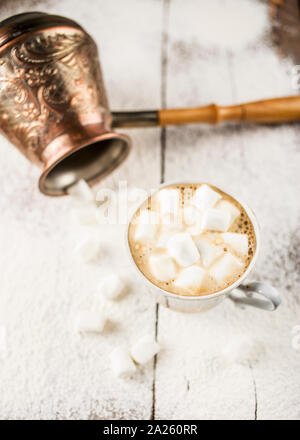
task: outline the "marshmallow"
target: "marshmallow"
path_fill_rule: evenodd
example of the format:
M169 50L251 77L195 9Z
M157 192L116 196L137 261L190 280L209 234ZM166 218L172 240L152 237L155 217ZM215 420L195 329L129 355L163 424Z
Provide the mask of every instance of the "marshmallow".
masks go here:
M165 232L160 235L158 240L156 244L157 249L158 248L162 248L163 249L167 247L168 240L170 239L173 234L173 232Z
M201 234L203 230L202 225L202 221L200 221L194 225L190 226L187 228L187 232L191 234L192 236L196 236Z
M237 258L230 253L228 251L225 255L213 265L209 272L210 275L216 280L218 284L221 284L227 280L227 279L235 274L243 268L244 264Z
M76 200L80 202L91 202L95 201L94 193L93 192L85 180L81 179L78 181L69 187L68 186L67 192Z
M199 209L203 211L207 209L211 208L215 205L217 201L221 199L222 196L218 193L205 184L203 184L196 190L194 195L192 199L191 198L191 203Z
M112 300L116 299L121 296L124 292L125 288L126 287L124 282L117 274L113 273L112 273L102 278L100 282L99 287L100 294L107 298L107 299Z
M179 216L174 216L166 214L161 220L161 226L162 224L161 230L164 232L171 232L176 233L174 232L179 232L183 231L184 227Z
M101 312L92 310L88 310L90 311L81 311L76 318L75 323L75 328L77 332L94 332L101 333L103 330L106 322L106 318L105 317Z
M136 371L136 367L133 361L130 356L129 351L124 347L117 347L111 352L110 356L111 366L114 373L118 376L126 376L131 374L135 372Z
M172 214L175 216L177 215L179 206L179 191L175 189L168 189L166 188L161 190L157 193L157 197L159 201L160 207L160 212L162 216L166 214Z
M217 209L209 209L204 212L202 222L202 226L203 230L208 230L224 232L228 230L230 222L230 215L228 212L219 210Z
M175 277L177 272L175 263L169 255L163 254L152 254L149 258L149 266L151 271L155 278L161 281L168 281Z
M216 207L216 208L229 213L230 215L230 221L229 226L231 226L234 221L238 218L240 214L240 210L234 205L226 200L221 200Z
M159 221L159 217L158 213L153 211L147 210L142 210L137 220L135 235L135 240L141 242L150 242L154 241L155 237L158 227Z
M213 244L212 244L205 240L200 238L201 239L196 240L195 242L198 249L200 253L201 259L203 266L207 267L211 265L223 252L222 248Z
M259 342L249 337L242 335L236 335L230 342L223 347L222 352L223 356L230 362L235 363L245 364L252 360L257 360L263 352L263 348Z
M95 239L94 235L89 237L85 237L82 241L78 243L75 249L75 253L76 251L81 257L84 261L88 262L96 259L98 256L100 248L99 242Z
M199 290L201 287L203 279L205 275L205 270L199 266L194 265L196 266L191 266L186 268L181 271L179 277L174 281L174 285L181 288L185 289L194 290Z
M170 254L176 261L180 265L185 267L191 265L199 260L199 253L197 248L194 242L189 234L185 232L181 233L178 233L172 236L169 240L167 244L167 249Z
M183 209L183 216L184 222L188 225L187 230L191 235L199 235L202 231L202 214L199 210L192 206L189 206Z
M74 210L74 215L77 220L81 225L85 225L94 224L98 223L98 218L97 207L94 205L83 205L78 209Z
M151 360L160 350L160 347L158 343L154 340L152 336L148 335L145 335L145 336L141 338L132 346L131 351L131 355L134 360L138 363L140 364L144 364Z
M200 212L195 207L191 206L188 206L183 209L183 216L184 222L188 225L194 225L198 223L200 223L202 216Z
M222 234L225 243L229 245L233 250L242 255L247 255L248 253L248 238L247 234L243 234L227 232Z

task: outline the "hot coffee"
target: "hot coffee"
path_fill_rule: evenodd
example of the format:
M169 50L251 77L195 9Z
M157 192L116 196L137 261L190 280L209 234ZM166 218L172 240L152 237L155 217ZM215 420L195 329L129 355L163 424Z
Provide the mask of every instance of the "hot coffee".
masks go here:
M256 249L256 239L253 225L246 211L241 204L232 197L212 185L200 184L177 184L164 187L148 198L135 213L129 226L128 235L129 248L136 265L145 277L155 285L164 290L175 294L192 296L208 295L225 289L239 279L249 266Z

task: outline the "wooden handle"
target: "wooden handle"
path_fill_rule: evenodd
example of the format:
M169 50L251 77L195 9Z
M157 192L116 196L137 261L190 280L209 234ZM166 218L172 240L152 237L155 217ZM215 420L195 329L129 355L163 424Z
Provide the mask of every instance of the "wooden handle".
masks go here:
M192 123L206 123L215 124L224 121L238 121L264 123L276 123L300 121L300 97L296 96L291 97L278 98L247 103L231 106L218 106L214 104L208 106L195 108L177 109L166 109L158 111L158 117L159 125L163 126L168 125L174 125Z

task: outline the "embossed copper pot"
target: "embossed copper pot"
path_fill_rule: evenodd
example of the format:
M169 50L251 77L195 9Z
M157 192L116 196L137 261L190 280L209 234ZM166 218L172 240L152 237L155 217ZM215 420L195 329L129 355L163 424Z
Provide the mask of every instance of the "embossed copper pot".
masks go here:
M95 42L78 24L67 18L32 11L12 17L0 23L0 130L29 160L43 168L39 181L39 190L48 195L62 195L67 192L67 188L82 177L92 183L110 172L124 160L129 151L130 141L127 136L113 132L111 128L111 115L109 110Z
M31 12L14 16L0 23L0 131L31 161L43 168L38 187L44 194L56 196L66 194L69 187L82 177L91 184L103 177L117 167L127 156L131 144L128 136L113 132L110 127L139 127L172 125L191 123L209 123L214 124L224 121L233 121L265 123L280 123L300 120L300 96L294 96L240 104L229 106L219 106L215 104L194 108L120 112L110 113L100 68L96 44L80 25L68 18L37 12Z

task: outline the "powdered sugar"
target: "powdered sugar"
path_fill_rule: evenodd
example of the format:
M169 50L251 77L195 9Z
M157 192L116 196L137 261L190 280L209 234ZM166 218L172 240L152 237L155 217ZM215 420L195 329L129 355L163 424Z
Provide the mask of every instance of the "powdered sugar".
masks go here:
M7 349L0 361L0 414L2 418L150 418L152 408L153 362L145 366L130 380L117 382L108 366L109 353L118 344L134 344L137 334L155 334L155 305L128 265L124 248L124 229L112 225L95 227L105 250L100 261L86 265L73 255L74 243L81 232L68 222L71 205L69 199L50 199L39 194L36 185L39 173L1 136L0 160L3 165L0 176L1 192L0 264L1 270L0 325L6 327ZM257 386L257 418L299 418L299 354L291 347L291 327L300 323L299 308L299 177L298 130L296 126L235 128L234 127L193 127L167 128L165 179L200 178L239 193L254 209L262 226L263 246L255 277L275 283L282 290L284 301L278 312L271 314L257 310L238 310L228 301L209 312L199 315L186 315L159 308L158 339L164 350L158 356L155 378L155 418L253 418L255 413L254 379ZM215 101L224 104L293 93L289 75L291 64L288 60L280 60L273 49L263 45L260 37L266 32L265 23L250 36L239 45L221 41L227 35L202 35L199 26L200 15L210 2L188 1L170 1L167 92L168 106L195 106ZM160 107L161 2L120 1L110 2L105 1L89 2L88 8L80 1L62 0L54 3L50 1L48 10L78 20L96 39L101 48L101 58L112 108L134 108ZM129 179L131 184L140 187L156 187L160 178L159 130L131 130L134 145L131 155L123 167L101 185L116 188L118 180ZM101 276L114 267L129 283L131 292L119 301L102 304L110 318L102 335L75 335L72 327L74 314L81 309L100 304L97 288ZM227 365L221 354L222 348L235 338L237 331L263 342L266 351L253 364L253 371L246 365ZM266 13L265 7L253 0L253 8L258 12L252 23L255 30L256 18ZM24 1L22 7L9 6L9 13L27 11L29 2ZM251 1L234 1L237 12ZM215 13L219 21L223 11L221 3Z
M219 51L238 51L257 44L262 37L267 34L270 28L270 24L267 5L249 0L240 0L237 4L237 0L212 0L200 3L194 0L193 5L194 15L190 15L190 7L183 7L181 13L175 16L174 27L171 31L171 36L175 38L178 34L188 42L200 41L201 46L207 50L211 49Z
M299 388L295 389L296 379L290 377L290 373L299 361L299 357L292 351L289 331L293 323L300 321L298 302L297 271L299 236L297 224L299 220L299 202L295 203L295 197L300 189L297 171L300 165L296 147L299 127L291 126L219 126L170 127L167 131L166 164L165 179L169 181L191 178L213 183L238 195L253 208L262 227L262 249L252 278L269 281L279 288L283 297L283 303L277 313L267 314L249 309L239 310L227 301L202 316L182 316L161 308L159 315L158 335L160 340L169 350L166 359L157 362L156 385L157 417L172 418L255 418L298 418L299 405L296 401ZM178 23L195 12L196 2L186 2L183 13L180 2L176 2L170 13L170 33L168 58L167 107L205 105L212 103L227 104L293 94L291 79L291 61L286 59L280 59L274 49L253 33L253 40L240 50L235 46L224 46L221 41L213 50L205 44L210 35L198 39L198 25L195 18L178 34ZM259 355L258 363L251 358L252 370L249 365L236 365L226 366L220 355L222 348L231 343L241 332L250 338L254 337L264 345L265 355ZM181 354L181 362L170 377L169 373L177 358L178 350ZM240 10L247 1L235 2L235 7ZM222 7L214 14L222 16ZM253 1L253 6L259 8L258 3Z

